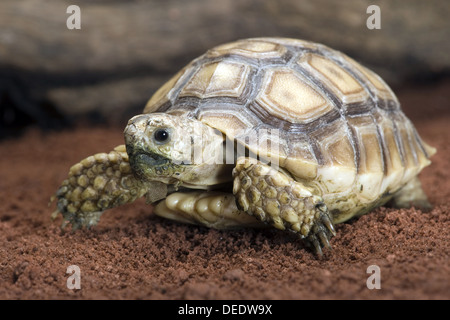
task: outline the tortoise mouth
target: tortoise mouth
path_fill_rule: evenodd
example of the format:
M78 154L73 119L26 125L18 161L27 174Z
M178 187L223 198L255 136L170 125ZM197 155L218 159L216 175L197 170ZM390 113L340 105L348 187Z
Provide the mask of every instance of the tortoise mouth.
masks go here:
M164 157L152 152L142 151L137 151L130 154L129 153L131 167L139 168L142 167L147 168L158 167L163 165L167 165L170 161L170 160Z
M130 162L140 163L146 166L149 166L154 167L163 165L169 163L170 160L164 157L154 153L150 152L137 152L130 156Z
M167 158L163 156L157 154L151 151L146 150L142 148L127 144L126 147L127 154L129 155L129 159L130 163L138 161L139 162L143 162L147 164L145 165L156 166L168 163L170 160Z
M129 162L133 172L138 177L142 179L153 177L163 169L167 169L171 160L167 158L150 151L144 150L127 145L127 152L129 156Z

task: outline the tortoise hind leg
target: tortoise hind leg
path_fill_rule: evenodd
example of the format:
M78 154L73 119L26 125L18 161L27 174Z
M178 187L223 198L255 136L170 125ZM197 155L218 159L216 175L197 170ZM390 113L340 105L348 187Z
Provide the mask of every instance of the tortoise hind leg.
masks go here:
M388 204L389 205L396 208L406 208L415 207L427 211L431 210L433 206L430 203L423 189L420 181L418 177L416 177L410 181L394 195L392 199Z

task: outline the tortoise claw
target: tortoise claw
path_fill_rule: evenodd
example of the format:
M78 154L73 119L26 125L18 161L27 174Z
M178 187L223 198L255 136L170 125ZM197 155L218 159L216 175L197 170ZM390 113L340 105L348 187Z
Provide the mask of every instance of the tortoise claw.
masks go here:
M324 232L320 232L318 233L318 237L320 241L320 242L323 246L328 248L331 249L331 244L330 246L329 240L327 236Z
M332 249L331 245L329 241L336 233L333 223L329 215L325 205L322 205L317 208L321 211L320 216L315 223L312 228L309 235L305 239L307 244L315 251L316 255L322 257L323 253L322 248Z
M333 222L332 221L327 213L325 213L321 215L321 219L323 224L331 234L333 236L337 235L336 234L336 233Z
M310 243L314 249L315 250L315 254L322 258L323 254L321 247L321 243L320 245L318 238L314 236L313 238L312 236L310 240L309 238Z

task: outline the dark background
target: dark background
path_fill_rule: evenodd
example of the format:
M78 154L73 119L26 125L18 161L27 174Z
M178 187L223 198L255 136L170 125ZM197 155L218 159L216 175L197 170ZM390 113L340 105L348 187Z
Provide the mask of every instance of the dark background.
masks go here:
M128 118L141 110L154 91L189 61L216 45L242 38L264 36L277 36L299 38L322 43L346 53L381 75L394 89L411 83L432 84L449 77L450 63L450 6L447 0L374 1L362 0L333 1L329 0L239 0L201 0L105 1L81 0L77 1L45 0L2 0L0 4L0 137L15 135L23 128L35 124L45 128L68 128L68 125L81 122L124 125ZM381 30L369 30L365 24L370 15L365 12L370 4L377 4L381 10ZM65 26L70 14L66 13L67 6L77 4L81 10L81 30L70 30Z

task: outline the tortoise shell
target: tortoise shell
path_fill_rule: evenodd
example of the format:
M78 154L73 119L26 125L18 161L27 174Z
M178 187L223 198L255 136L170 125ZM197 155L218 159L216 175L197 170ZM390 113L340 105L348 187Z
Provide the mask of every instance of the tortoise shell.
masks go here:
M217 46L187 65L155 93L145 107L144 113L163 112L195 118L244 144L248 149L258 152L263 139L274 141L271 132L277 129L279 165L286 170L296 179L320 189L324 199L328 197L336 201L351 201L352 195L356 193L361 204L373 203L384 194L392 194L417 175L422 168L430 163L428 159L435 150L423 142L410 121L401 110L399 102L387 84L377 75L344 54L317 43L299 40L280 38L252 38ZM253 132L259 135L258 145L243 138Z

